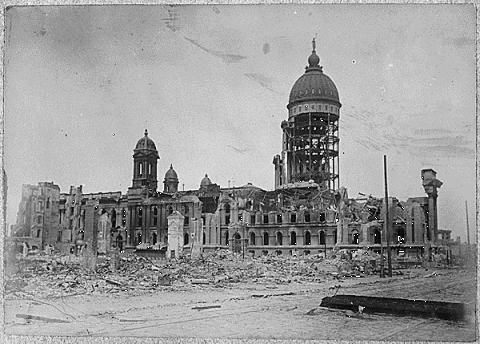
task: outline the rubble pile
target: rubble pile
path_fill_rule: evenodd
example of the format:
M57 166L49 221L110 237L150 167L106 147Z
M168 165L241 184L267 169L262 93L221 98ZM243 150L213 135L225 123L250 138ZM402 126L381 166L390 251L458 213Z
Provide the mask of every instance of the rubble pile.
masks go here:
M56 297L81 294L132 292L163 290L178 290L201 287L207 285L214 288L234 287L236 283L277 284L322 282L327 280L350 277L358 277L376 272L375 267L379 265L379 255L368 251L359 250L355 255L345 252L339 252L326 259L321 255L307 255L303 257L283 256L244 257L226 250L219 250L206 254L200 259L185 258L176 260L159 259L155 260L135 254L115 254L98 256L95 271L88 270L83 263L84 258L73 255L30 255L26 257L17 256L17 273L7 276L5 285L7 294L15 294L21 292L39 297Z

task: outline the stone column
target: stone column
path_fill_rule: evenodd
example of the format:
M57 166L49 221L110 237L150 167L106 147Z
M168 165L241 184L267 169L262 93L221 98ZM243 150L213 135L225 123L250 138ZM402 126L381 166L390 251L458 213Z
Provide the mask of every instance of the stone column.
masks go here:
M83 253L83 265L85 269L92 270L96 269L98 234L98 210L96 205L93 200L88 200L85 207L85 236L86 248Z
M368 230L369 232L369 224L366 224L362 223L360 227L360 233L361 235L359 239L359 244L362 245L368 245L369 243Z
M167 258L179 258L183 253L184 240L183 235L183 229L184 217L179 211L175 211L167 217L168 221L168 241Z
M203 227L201 222L202 221L197 219L192 221L193 228L193 232L194 236L192 241L191 258L200 258L203 251Z

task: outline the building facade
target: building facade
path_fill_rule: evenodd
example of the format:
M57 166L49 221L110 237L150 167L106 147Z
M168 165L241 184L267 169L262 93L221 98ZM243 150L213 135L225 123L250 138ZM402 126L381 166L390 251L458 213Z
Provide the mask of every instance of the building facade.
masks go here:
M266 191L249 183L243 186L223 188L212 182L206 174L196 190L178 191L179 177L172 164L163 177L163 191L159 190L157 168L160 157L154 141L149 136L147 130L134 146L132 182L126 193L116 192L83 194L81 186L71 187L68 193L60 193L60 188L52 183L40 183L36 186L25 185L19 209L15 233L16 238L33 238L38 249L50 245L61 251L76 252L84 246L97 247L98 252L105 253L116 247L122 250L148 249L164 249L169 257L185 254L197 255L220 248L251 255L276 254L304 254L323 253L335 249L355 250L360 248L379 251L388 241L396 253L416 256L432 252L440 244L437 220L437 191L442 184L436 177L436 172L430 169L421 171L421 178L427 197L414 197L402 202L393 197L388 198L388 218L384 199L368 196L361 200L348 198L347 188L340 187L339 164L339 121L341 104L337 87L323 71L314 42L305 72L293 85L287 106L288 118L280 124L283 132L282 153L274 157L275 190Z

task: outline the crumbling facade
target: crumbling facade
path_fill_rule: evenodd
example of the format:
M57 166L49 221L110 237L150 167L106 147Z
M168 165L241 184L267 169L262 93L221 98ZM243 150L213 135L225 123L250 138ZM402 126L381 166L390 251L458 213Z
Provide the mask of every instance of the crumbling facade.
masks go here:
M167 257L178 257L185 254L200 256L202 252L225 248L247 255L284 254L316 254L338 249L356 250L361 248L378 251L389 242L395 253L417 256L432 252L439 244L437 218L437 190L442 184L431 169L423 170L421 176L427 197L414 197L402 202L393 197L388 199L388 224L386 220L385 200L370 195L360 200L348 198L347 189L339 185L339 118L341 105L337 88L331 79L324 74L313 42L313 50L309 58L305 73L294 83L287 106L289 118L280 124L283 132L282 153L274 157L275 175L275 190L266 191L249 183L239 187L222 188L205 175L197 190L178 191L179 177L172 164L165 174L162 191L158 190L157 166L160 156L155 144L146 131L134 146L132 184L126 194L115 192L83 194L82 187L71 187L68 193L60 193L59 187L52 183L40 183L36 186L24 186L16 228L16 237L35 239L35 247L42 248L49 244L62 252L79 252L86 248L95 248L101 254L117 247L121 250L157 250L165 252Z

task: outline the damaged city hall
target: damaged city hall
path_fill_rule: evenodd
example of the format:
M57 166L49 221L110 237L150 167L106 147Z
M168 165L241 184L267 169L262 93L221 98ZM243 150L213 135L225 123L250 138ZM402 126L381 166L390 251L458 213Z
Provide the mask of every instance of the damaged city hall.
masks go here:
M426 196L409 198L405 201L367 196L360 200L349 198L346 189L339 184L339 122L341 106L338 90L333 81L324 73L314 43L305 72L293 85L288 102L288 118L281 123L283 134L281 153L274 157L274 191L266 191L249 183L238 187L222 187L209 179L208 175L199 176L199 189L179 191L179 178L172 164L163 177L163 192L157 176L158 150L147 130L133 148L133 181L127 192L83 193L81 187L71 187L68 193L62 193L58 185L51 182L41 182L36 185L24 185L14 232L15 240L37 249L52 248L62 253L94 248L100 253L107 253L112 250L161 252L168 258L188 255L199 256L204 252L225 249L251 256L268 255L300 255L326 253L334 249L358 250L365 249L379 252L388 242L394 255L400 254L413 257L428 257L441 246L441 237L448 236L450 231L439 230L437 222L437 190L442 185L433 169L422 170L420 175ZM388 223L385 222L388 204Z

